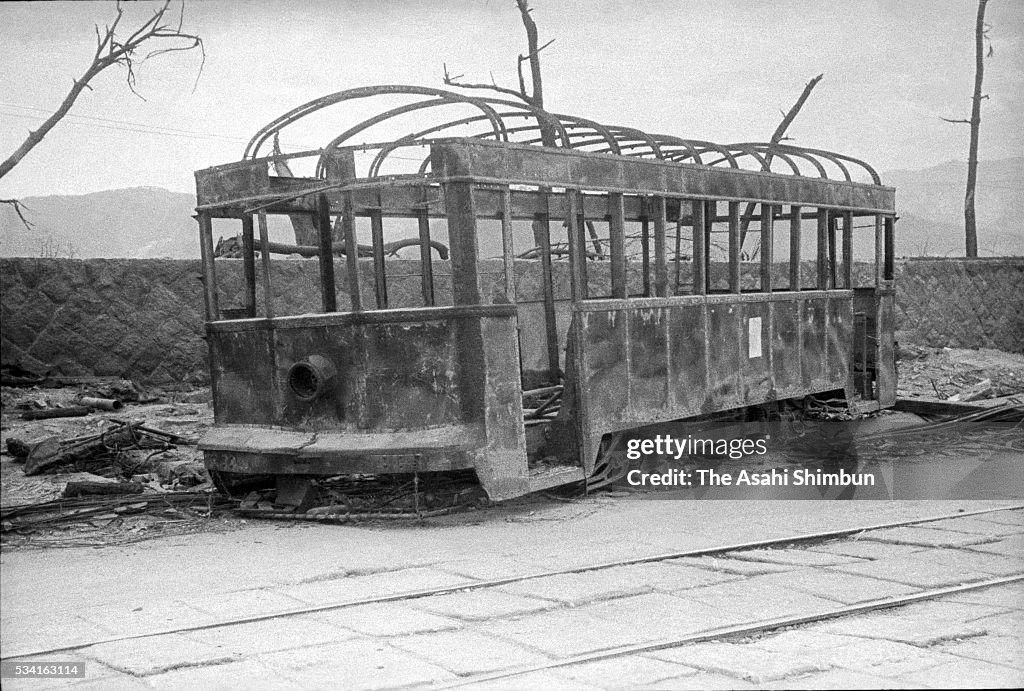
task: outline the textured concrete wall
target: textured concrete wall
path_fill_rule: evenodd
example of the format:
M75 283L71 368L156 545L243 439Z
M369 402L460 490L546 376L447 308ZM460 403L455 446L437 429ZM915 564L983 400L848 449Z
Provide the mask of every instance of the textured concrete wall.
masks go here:
M900 263L897 272L897 339L903 342L935 347L994 348L1006 351L1024 353L1024 258L1001 258L997 259L915 259Z
M13 258L0 260L0 333L2 362L67 375L121 375L148 383L198 382L206 380L206 347L202 337L202 288L198 261L101 259L73 260ZM1024 258L992 260L911 260L897 265L898 340L928 346L989 347L1024 353ZM316 261L281 260L274 263L272 288L278 313L316 312L320 304ZM417 262L389 262L389 296L392 306L420 305ZM240 260L218 260L221 308L239 305L242 285ZM528 300L540 300L540 284L535 262L517 265L519 296ZM543 334L543 314L538 303L522 309L523 330ZM435 270L439 304L451 300L447 263L438 261ZM556 267L556 298L568 298L568 275L563 264ZM369 267L361 272L363 300L372 304L373 290ZM495 286L500 276L500 264L487 261L480 270ZM543 348L536 348L523 358L537 368L543 365ZM345 266L336 263L338 286L346 285ZM591 284L604 283L607 277L593 271ZM639 289L639 278L631 271L631 291ZM340 308L347 300L339 291Z

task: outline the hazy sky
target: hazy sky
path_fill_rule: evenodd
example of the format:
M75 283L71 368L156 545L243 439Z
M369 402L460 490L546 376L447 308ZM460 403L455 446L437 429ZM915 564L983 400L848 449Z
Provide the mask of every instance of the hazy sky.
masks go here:
M532 0L541 40L557 39L543 54L547 108L655 132L722 142L766 140L809 79L821 72L825 76L789 131L794 144L830 149L865 159L880 170L913 169L967 157L968 126L943 123L938 117L968 117L973 83L975 0ZM307 100L356 86L391 83L442 86L442 61L469 80L515 85L515 56L525 50L525 36L513 0L188 1L184 28L204 37L207 60L193 92L200 63L199 53L168 54L143 65L136 74L142 101L126 88L123 71L114 68L97 78L66 119L0 183L0 197L85 192L144 184L191 192L195 169L238 160L249 137L262 125ZM87 65L95 48L94 24L113 20L113 2L0 2L0 157L5 158L60 100ZM1024 156L1024 0L991 0L987 14L995 55L986 62L981 159ZM336 122L285 145L315 148L350 124L339 111ZM124 28L137 24L154 9L151 3L127 4Z

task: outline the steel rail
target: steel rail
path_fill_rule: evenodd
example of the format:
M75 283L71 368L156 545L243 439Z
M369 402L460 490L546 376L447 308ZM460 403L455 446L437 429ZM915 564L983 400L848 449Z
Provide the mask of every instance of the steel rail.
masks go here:
M10 647L0 655L0 660L41 656L77 650L101 644L218 628L374 604L381 604L495 587L553 576L603 570L616 567L750 550L784 544L819 541L845 537L871 531L1007 511L1024 510L1024 504L1019 504L929 517L776 538L627 559L489 580L377 596L348 601L288 609L195 625L188 625L107 637L87 642L36 650L10 652Z
M914 594L878 599L807 615L784 617L705 630L684 636L645 643L627 645L601 651L574 656L548 662L462 678L451 682L429 687L435 689L448 689L518 676L525 674L620 657L651 652L740 636L748 636L783 628L896 607L955 594L1015 583L1024 581L1024 574L996 578L984 581L923 591Z

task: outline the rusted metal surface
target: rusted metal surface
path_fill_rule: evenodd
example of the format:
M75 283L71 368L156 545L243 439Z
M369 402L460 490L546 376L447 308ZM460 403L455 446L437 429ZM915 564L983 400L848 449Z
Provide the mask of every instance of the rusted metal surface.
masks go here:
M196 173L216 426L203 441L209 467L225 472L315 476L472 470L492 500L596 476L603 483L621 471L611 453L624 430L784 399L837 391L888 406L895 398L892 271L894 194L868 165L841 154L777 144L723 145L656 134L543 111L530 105L424 87L388 86L348 90L309 102L271 122L253 137L242 161ZM276 315L271 284L267 214L283 214L317 228L323 315ZM319 150L283 155L274 143L282 130L325 108L377 97L404 97L408 101L348 127ZM415 222L421 265L419 292L424 307L395 309L389 294L386 234L394 217ZM218 307L211 218L241 218L245 284L240 310ZM871 218L876 252L875 288L852 290L853 255L857 219ZM450 254L451 307L434 306L448 292L448 275L436 286L431 219L446 221ZM740 203L761 205L760 259L743 265ZM500 221L502 261L497 269L480 269L480 219ZM385 142L362 143L374 128L411 113L426 119L416 130ZM816 290L803 290L800 262L805 240L816 241ZM360 249L373 256L373 307L360 295ZM561 398L523 403L524 382L558 385ZM789 221L789 257L773 257L774 223ZM264 316L257 319L254 249L262 252ZM539 258L536 276L517 286L516 256ZM788 259L789 290L771 290L777 259ZM712 261L712 237L725 225L729 259ZM343 244L348 279L335 286L332 257ZM518 247L513 222L531 222L533 247ZM356 218L369 219L369 248L357 243ZM564 223L568 243L552 242L552 223ZM348 295L348 312L337 312L336 289ZM816 221L817 233L804 231L803 220ZM254 239L253 214L258 215L259 243ZM759 276L757 291L742 283ZM855 173L874 183L852 182Z

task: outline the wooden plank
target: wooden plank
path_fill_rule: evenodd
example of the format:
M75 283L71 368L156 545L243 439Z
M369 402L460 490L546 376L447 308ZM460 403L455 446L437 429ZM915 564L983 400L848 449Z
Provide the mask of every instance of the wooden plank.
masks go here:
M503 255L504 279L504 291L506 299L513 303L516 303L516 288L514 238L512 223L513 219L512 206L512 197L510 189L506 187L501 192L501 224ZM571 236L570 238L570 251L571 249Z
M332 227L329 202L326 196L322 194L317 196L316 211L316 216L319 246L319 254L318 258L322 298L323 312L337 312L337 304L335 284Z
M269 245L269 235L267 223L267 215L266 211L261 209L258 213L258 224L261 247L261 263L264 298L264 314L267 319L273 318L275 314L273 302L273 295L271 274L270 270L271 264Z
M199 213L198 218L204 291L204 302L207 321L217 321L219 317L216 274L214 259L214 251L212 239L212 220L207 213Z
M554 380L558 379L560 370L559 365L560 360L554 299L553 274L550 245L550 219L546 213L538 213L532 224L535 242L540 249L540 254L542 273L542 285L545 323L546 347L550 377Z
M828 237L829 271L829 288L834 289L839 288L838 279L838 265L836 239L839 218L835 214L830 212L829 216Z
M574 303L585 299L585 282L584 273L586 258L586 249L585 240L580 232L579 204L578 195L575 191L569 191L568 196L567 233L570 264L570 278L571 298Z
M423 298L424 305L429 307L435 305L431 250L430 221L429 212L425 205L427 200L424 200L424 206L416 209L416 215L418 223L418 231L420 243L421 279L421 294Z
M667 222L667 214L666 201L664 197L653 197L654 252L655 256L655 296L662 297L667 297L667 273L665 239Z
M683 219L681 211L676 216L675 249L675 270L673 295L679 295L680 293L682 259L681 254ZM684 202L680 201L680 210Z
M819 208L817 212L816 268L817 272L816 288L819 290L824 290L828 288L828 255L827 251L828 241L828 235L829 213L828 209L823 208Z
M801 227L801 210L799 206L792 206L790 217L790 244L789 277L789 290L794 291L799 291L802 287L801 262L801 250L802 246Z
M882 215L875 215L874 240L874 245L875 249L874 256L874 285L877 287L882 285L884 279L885 253L884 218Z
M248 318L254 318L256 314L256 286L254 244L254 222L251 214L246 214L242 219L243 267L243 272L245 284L243 295L243 307Z
M350 310L359 312L362 308L361 301L359 275L358 246L356 235L355 218L353 199L351 192L344 192L342 196L341 212L342 216L342 227L346 251L346 262L348 277L348 286L350 297Z
M480 304L480 292L477 261L477 247L476 216L473 195L473 184L464 182L453 182L446 185L445 198L448 223L452 277L453 305L473 305Z
M772 270L774 242L773 231L773 207L769 204L761 204L760 254L760 270L761 292L772 293L771 274Z
M650 254L650 232L649 207L651 199L645 196L642 201L641 236L642 271L643 297L651 297Z
M895 220L893 217L887 216L884 223L885 245L885 258L884 279L887 281L894 280L894 267L895 247L894 226Z
M587 200L585 196L575 191L575 196L577 211L577 226L578 240L583 260L579 265L579 275L582 299L586 300L589 296L588 261L587 259L588 251L587 247L588 233L591 233L591 239L594 253L600 254L603 250L600 243L597 239L593 227L593 223L587 220Z
M694 200L692 204L692 236L693 294L703 295L707 293L707 254L705 244L706 236L704 216L705 204L703 200Z
M844 211L842 215L843 221L842 246L843 266L843 284L844 288L851 289L853 286L853 214L849 211Z
M613 192L608 194L609 216L611 276L612 298L625 298L627 294L627 277L625 251L625 238L623 196L620 192Z
M374 274L374 282L376 305L378 309L386 309L388 305L387 285L384 250L383 231L383 220L379 208L370 212L372 247Z
M742 292L740 256L741 249L740 244L741 239L740 202L729 202L728 210L729 244L729 292L738 294Z

